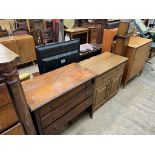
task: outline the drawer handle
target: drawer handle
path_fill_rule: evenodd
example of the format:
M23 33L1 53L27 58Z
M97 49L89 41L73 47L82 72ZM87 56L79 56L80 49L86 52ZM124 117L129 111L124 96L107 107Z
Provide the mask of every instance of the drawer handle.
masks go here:
M89 96L89 92L87 90L86 95L87 98Z
M86 107L88 107L89 103L90 102L86 102Z
M56 125L55 124L54 128L56 131L58 129Z
M57 116L53 115L54 120L57 118L55 117Z
M54 105L52 103L51 108L54 109Z

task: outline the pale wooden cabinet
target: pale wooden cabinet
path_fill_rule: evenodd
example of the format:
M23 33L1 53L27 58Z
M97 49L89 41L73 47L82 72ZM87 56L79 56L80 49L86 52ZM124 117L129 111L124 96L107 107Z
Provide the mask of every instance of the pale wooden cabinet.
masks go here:
M36 60L35 49L35 44L33 36L27 34L25 35L12 36L10 37L0 38L0 43L2 44L9 49L20 56L20 64L22 64Z
M125 70L123 75L122 82L124 86L134 77L138 74L140 74L143 70L145 62L147 59L151 45L152 41L153 40L149 39L138 37L130 37L130 38L127 49L125 53L125 55L128 59L127 64L126 62Z
M35 52L35 46L33 37L26 37L24 38L18 38L16 41L19 51L21 58L21 63L28 63L26 62L34 61L36 59Z
M104 53L99 55L83 61L79 63L82 67L86 68L97 74L97 75L95 79L95 87L94 100L93 111L94 111L106 102L113 96L117 93L120 87L122 77L126 61L127 61L127 58L120 56L107 52Z

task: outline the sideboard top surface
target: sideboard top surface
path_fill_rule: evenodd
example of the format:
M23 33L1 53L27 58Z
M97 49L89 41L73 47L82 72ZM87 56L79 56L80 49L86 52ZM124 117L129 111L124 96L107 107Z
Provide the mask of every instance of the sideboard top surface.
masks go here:
M129 44L128 42L128 47L138 48L139 47L144 45L148 43L151 43L153 41L150 39L144 38L136 36L134 37L130 37Z
M26 81L22 82L23 90L24 90L27 101L27 103L31 111L33 111L38 108L47 103L62 95L87 81L92 79L96 76L95 73L83 68L79 65L75 63L72 63L72 64L65 66L55 70L41 75Z
M80 65L81 66L90 70L98 75L100 75L123 63L126 61L127 61L128 58L124 57L114 54L113 54L109 52L104 52L106 53L103 53L97 56L93 57L90 58L79 63Z

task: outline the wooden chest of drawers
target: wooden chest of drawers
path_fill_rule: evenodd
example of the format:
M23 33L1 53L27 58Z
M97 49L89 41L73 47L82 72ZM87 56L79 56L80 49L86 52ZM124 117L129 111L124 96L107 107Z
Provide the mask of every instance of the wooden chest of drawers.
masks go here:
M92 116L93 95L94 89L94 80L95 74L88 70L84 69L77 64L74 63L69 65L39 76L31 80L24 81L22 84L26 95L27 101L31 111L36 128L39 134L56 134L60 132L64 125L70 121L86 109L90 109L90 115Z
M118 92L120 85L124 69L127 58L119 56L116 55L108 52L106 52L104 53L99 55L91 58L87 60L83 61L79 63L81 66L90 70L97 74L96 78L95 79L95 87L94 100L93 111L94 111L99 107L102 105Z

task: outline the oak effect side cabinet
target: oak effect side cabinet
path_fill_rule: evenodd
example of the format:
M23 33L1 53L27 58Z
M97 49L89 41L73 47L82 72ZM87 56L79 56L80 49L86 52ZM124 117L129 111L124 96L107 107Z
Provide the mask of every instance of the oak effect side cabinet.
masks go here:
M0 38L0 43L4 45L6 47L15 53L20 56L20 64L22 64L36 60L35 49L35 44L33 36L29 35L17 35L19 36L14 36L2 38Z
M94 96L94 100L93 111L94 111L102 105L118 92L118 91L120 87L122 77L126 61L127 61L127 58L120 56L107 52L106 52L99 55L83 61L79 63L81 66L92 71L93 72L98 75L95 78L95 84L94 82L95 87Z

